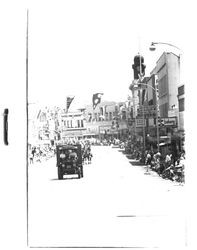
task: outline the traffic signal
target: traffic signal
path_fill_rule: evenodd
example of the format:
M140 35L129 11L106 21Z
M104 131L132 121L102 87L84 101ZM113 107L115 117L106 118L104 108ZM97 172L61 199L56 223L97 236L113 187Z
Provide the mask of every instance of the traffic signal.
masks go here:
M140 55L136 55L134 58L134 65L133 63L132 67L134 71L134 79L139 79L141 77L145 75L145 71L146 65L144 63L144 57Z

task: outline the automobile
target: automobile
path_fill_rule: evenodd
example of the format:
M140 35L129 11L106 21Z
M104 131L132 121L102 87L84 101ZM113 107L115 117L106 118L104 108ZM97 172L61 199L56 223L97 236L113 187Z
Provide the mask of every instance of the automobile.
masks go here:
M82 155L82 151L80 143L78 146L78 144L76 145L57 145L56 148L56 154L57 162L56 166L57 166L58 179L63 179L63 176L66 175L75 175L77 174L79 179L80 178L83 177L83 172Z

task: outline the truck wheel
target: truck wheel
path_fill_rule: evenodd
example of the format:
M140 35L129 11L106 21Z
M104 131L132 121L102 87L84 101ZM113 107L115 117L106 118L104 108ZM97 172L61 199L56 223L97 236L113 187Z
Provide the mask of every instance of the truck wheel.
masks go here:
M63 179L62 169L59 167L58 168L58 179Z
M79 168L78 175L79 180L81 177L81 172Z
M80 180L81 176L81 169L79 167L78 172L78 177Z

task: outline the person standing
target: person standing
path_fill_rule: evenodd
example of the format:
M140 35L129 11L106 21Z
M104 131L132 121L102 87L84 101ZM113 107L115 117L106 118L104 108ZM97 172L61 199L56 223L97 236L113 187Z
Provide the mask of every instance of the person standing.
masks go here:
M33 164L33 155L31 151L29 156L30 164Z
M172 155L168 153L167 152L165 159L165 169L167 169L171 164L171 159Z
M151 156L150 152L147 152L146 157L146 165L149 166L151 165Z

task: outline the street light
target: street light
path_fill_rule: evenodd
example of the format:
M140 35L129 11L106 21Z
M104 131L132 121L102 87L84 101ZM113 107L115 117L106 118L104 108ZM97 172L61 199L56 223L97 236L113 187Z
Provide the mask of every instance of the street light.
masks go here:
M150 51L155 51L156 50L156 46L154 45L160 44L167 45L175 48L181 51L182 50L178 47L174 45L169 43L159 42L152 42L149 48Z

